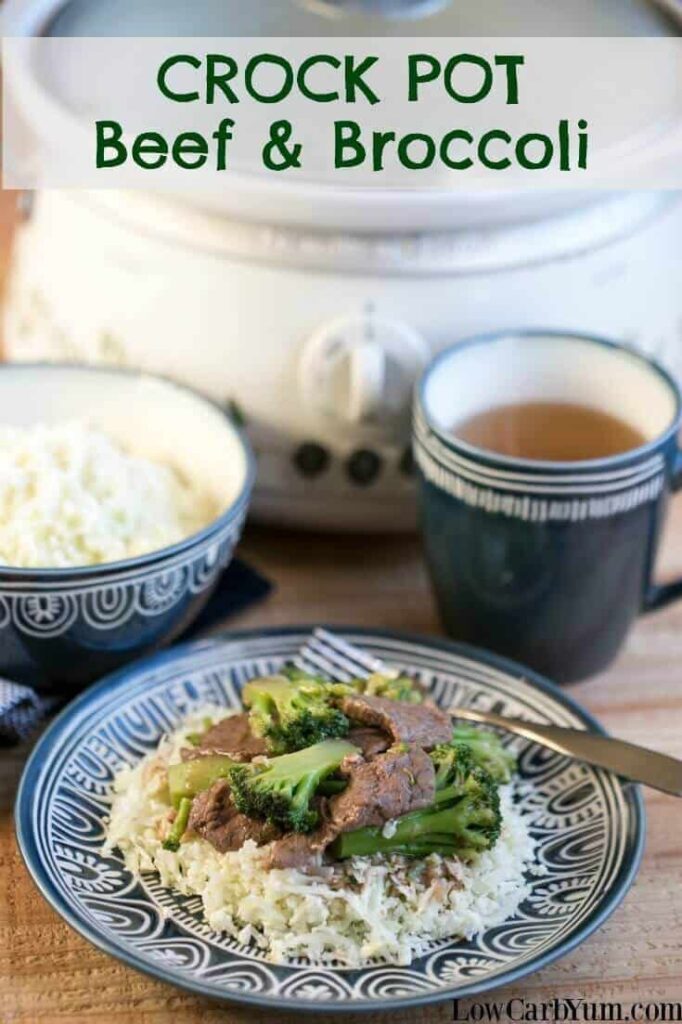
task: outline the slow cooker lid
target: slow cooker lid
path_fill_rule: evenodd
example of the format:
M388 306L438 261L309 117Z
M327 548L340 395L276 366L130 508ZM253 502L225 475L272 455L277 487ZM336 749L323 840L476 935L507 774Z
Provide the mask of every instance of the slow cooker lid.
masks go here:
M34 0L17 21L19 34L78 37L109 36L190 36L201 37L271 36L446 37L499 35L532 36L678 36L682 27L682 0L513 0L398 0L239 0L164 0L163 5L154 0ZM228 190L180 193L178 200L238 219L365 233L386 233L428 231L523 221L585 206L598 201L599 193L571 191L549 193L536 187L519 192L466 192L459 181L434 190L391 180L385 175L380 188L370 168L351 185L334 183L315 171L314 159L296 179L274 176L255 164L236 168ZM63 65L39 69L42 87L69 114L83 117L91 113L80 81L73 80L71 68ZM678 84L663 81L648 93L644 122L635 129L665 127L680 109ZM130 88L135 103L135 84L133 80L121 86ZM628 144L631 127L623 125Z
M398 36L581 36L664 35L675 31L672 13L678 0L513 0L391 0L200 0L87 0L65 0L43 28L47 34L62 36L336 36L383 37Z

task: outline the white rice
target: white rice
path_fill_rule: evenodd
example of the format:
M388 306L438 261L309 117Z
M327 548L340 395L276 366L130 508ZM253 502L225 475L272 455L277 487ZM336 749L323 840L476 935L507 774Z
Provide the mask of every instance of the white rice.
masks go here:
M51 568L92 565L122 560L162 548L181 540L207 525L218 514L217 502L180 477L172 467L127 453L111 438L78 422L21 428L0 425L0 563L16 567Z
M165 794L166 765L177 760L188 733L201 729L204 720L225 717L225 709L210 708L195 715L134 768L124 770L116 779L106 849L119 848L132 873L157 872L163 884L184 894L200 895L207 923L216 931L227 933L243 943L254 943L275 963L303 956L314 962L359 966L374 958L405 966L437 940L452 937L470 938L512 916L529 891L523 872L534 863L534 846L524 819L514 807L512 785L502 789L503 830L494 848L469 865L435 855L420 861L380 855L370 858L356 858L313 875L294 870L265 870L262 852L250 841L238 852L220 854L200 838L185 839L177 853L164 850L161 843L168 829L169 806Z

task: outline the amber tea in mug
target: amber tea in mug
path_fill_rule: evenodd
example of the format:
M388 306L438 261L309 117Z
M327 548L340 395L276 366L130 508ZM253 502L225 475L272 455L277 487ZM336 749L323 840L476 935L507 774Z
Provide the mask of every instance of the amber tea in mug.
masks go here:
M566 402L529 401L520 403L503 404L475 414L454 425L452 432L455 437L475 447L511 457L543 461L579 461L612 456L640 447L647 440L642 433L620 418L597 408Z

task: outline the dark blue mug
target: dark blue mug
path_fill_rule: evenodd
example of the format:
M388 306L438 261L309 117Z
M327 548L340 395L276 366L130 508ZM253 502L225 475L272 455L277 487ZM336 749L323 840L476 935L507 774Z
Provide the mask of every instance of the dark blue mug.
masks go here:
M682 581L657 586L652 577L669 495L682 485L682 458L677 438L681 416L680 389L660 365L622 345L590 336L531 331L481 336L452 346L433 359L417 389L414 425L414 446L419 482L420 516L428 565L444 626L452 637L505 654L561 682L582 679L606 667L617 654L635 617L682 595ZM529 402L572 403L602 411L631 426L644 443L619 455L571 462L538 461L492 453L458 439L452 428L477 414L496 407Z

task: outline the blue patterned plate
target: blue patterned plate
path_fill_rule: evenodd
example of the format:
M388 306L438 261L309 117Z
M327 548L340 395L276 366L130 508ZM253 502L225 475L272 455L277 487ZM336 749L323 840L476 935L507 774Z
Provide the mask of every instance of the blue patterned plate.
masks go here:
M46 899L83 937L124 962L155 977L202 995L275 1009L331 1011L392 1009L481 993L533 972L578 945L610 916L633 881L641 857L644 835L644 814L640 792L606 772L583 766L530 744L521 749L520 770L525 784L520 805L532 814L532 829L544 873L529 875L530 892L514 918L471 941L440 941L407 968L372 963L363 969L339 969L299 962L287 967L268 963L261 952L208 929L195 901L176 897L151 876L138 883L118 858L100 853L114 774L125 765L134 764L193 709L207 702L235 706L242 683L255 675L271 672L295 653L309 634L300 629L250 633L179 647L109 677L71 703L42 737L25 769L17 798L16 819L19 844L29 870ZM586 713L551 684L491 655L442 641L347 629L346 638L388 662L420 675L440 704L474 705L547 723L600 729Z

